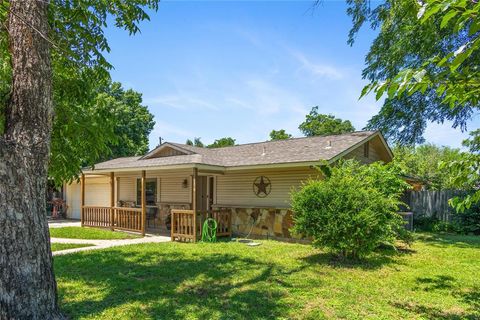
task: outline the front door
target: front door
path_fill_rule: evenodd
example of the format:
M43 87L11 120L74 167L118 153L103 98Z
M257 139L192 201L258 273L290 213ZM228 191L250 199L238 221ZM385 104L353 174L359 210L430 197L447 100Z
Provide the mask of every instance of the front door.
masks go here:
M199 176L197 177L196 200L196 209L199 211L207 211L208 204L207 200L207 177L205 176Z
M206 211L211 210L211 206L213 203L213 199L214 181L213 177L209 176L198 176L197 179L196 202L196 207L198 211Z

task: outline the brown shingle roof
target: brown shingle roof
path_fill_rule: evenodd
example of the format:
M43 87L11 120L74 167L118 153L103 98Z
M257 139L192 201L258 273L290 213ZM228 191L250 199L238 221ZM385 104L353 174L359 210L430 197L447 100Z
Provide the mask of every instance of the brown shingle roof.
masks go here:
M214 149L197 147L175 143L165 143L155 149L171 146L188 150L192 152L191 154L152 158L132 157L119 158L100 163L95 165L95 170L101 170L127 168L155 167L175 165L202 164L226 167L305 162L314 162L322 160L330 160L379 132L373 131L360 131L346 134L297 138L284 140L253 143Z

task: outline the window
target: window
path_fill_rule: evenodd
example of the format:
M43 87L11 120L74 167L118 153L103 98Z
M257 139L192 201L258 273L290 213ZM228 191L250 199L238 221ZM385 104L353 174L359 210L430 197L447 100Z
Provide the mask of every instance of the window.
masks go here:
M156 205L157 185L157 179L155 178L148 178L147 180L146 178L145 188L146 194L145 199L146 197L146 205ZM141 205L141 179L137 179L137 205Z
M365 144L364 142L364 156L365 158L369 158L369 143L368 140Z

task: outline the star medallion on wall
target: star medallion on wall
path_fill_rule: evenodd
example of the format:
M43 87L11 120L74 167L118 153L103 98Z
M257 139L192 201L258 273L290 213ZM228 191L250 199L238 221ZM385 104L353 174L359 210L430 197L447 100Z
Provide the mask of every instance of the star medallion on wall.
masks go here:
M270 180L266 177L265 176L261 176L256 178L253 184L253 190L256 196L261 197L266 197L271 191L271 184Z

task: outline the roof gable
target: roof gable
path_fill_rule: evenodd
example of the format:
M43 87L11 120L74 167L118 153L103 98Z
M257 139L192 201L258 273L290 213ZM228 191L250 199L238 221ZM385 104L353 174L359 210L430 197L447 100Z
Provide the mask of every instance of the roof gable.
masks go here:
M140 160L158 158L165 157L194 154L194 152L185 148L183 148L177 145L172 144L167 142L160 145L146 154L138 160Z

